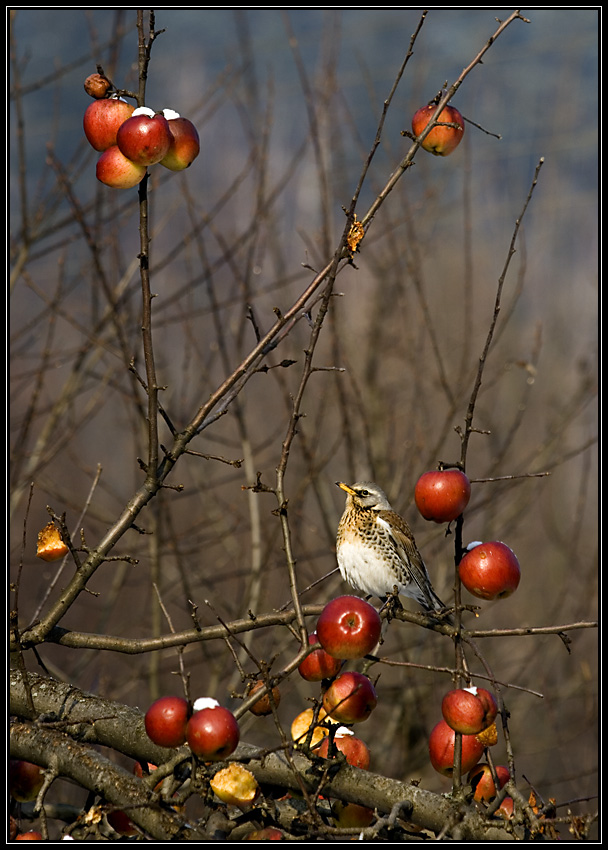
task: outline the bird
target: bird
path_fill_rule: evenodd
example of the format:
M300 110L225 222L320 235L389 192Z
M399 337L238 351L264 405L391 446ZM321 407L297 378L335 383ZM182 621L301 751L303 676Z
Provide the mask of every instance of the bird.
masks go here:
M352 586L368 595L384 599L397 588L398 592L413 599L421 605L427 613L445 612L447 607L435 593L425 564L415 542L413 534L406 520L394 511L384 492L376 483L360 482L349 485L342 482L335 482L346 494L346 505L338 527L336 545L336 555L342 578Z

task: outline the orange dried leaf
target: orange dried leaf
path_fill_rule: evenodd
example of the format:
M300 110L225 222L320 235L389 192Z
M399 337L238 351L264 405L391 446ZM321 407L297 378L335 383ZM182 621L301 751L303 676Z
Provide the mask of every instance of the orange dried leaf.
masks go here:
M49 522L38 534L37 547L37 557L47 561L55 561L65 556L69 550L67 545L62 539L59 531L53 523Z
M530 793L528 802L533 812L536 814L540 811L534 791L531 791Z

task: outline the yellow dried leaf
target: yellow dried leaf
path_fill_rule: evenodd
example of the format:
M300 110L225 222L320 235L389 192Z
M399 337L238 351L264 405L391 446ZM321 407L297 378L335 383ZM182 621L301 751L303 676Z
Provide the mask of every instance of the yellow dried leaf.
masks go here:
M487 747L493 746L497 743L498 739L496 723L495 722L476 736L477 741Z

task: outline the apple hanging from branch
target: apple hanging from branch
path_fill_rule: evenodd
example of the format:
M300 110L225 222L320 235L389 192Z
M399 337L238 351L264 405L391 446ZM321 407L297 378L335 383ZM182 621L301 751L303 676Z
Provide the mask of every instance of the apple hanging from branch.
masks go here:
M456 732L442 719L434 726L429 739L429 753L432 766L436 771L445 776L452 777L454 768L454 749ZM461 768L461 775L468 772L478 763L484 752L484 744L478 741L476 735L462 735Z
M464 120L461 114L455 107L447 105L442 110L437 119L441 123L433 127L421 143L423 149L437 156L447 156L453 152L459 144L464 134ZM437 109L438 101L436 100L417 110L412 119L412 129L414 134L417 138L426 128Z
M190 714L190 706L185 698L177 696L165 696L158 699L149 707L144 719L146 732L150 739L159 746L170 748L181 746L186 741L186 727Z
M167 119L161 114L156 114L150 109L146 107L138 107L132 114L118 129L116 140L118 146L123 155L134 163L141 166L148 166L158 163L165 157L169 150L172 138Z
M339 673L343 663L343 660L332 656L323 649L315 632L308 636L309 645L315 645L319 647L309 654L299 665L298 671L303 679L313 682L333 678Z
M336 658L345 659L362 658L373 650L379 641L381 633L381 619L376 609L368 601L356 596L345 595L335 598L326 605L317 621L316 634L321 645L328 654Z
M354 671L347 671L336 678L331 684L323 696L323 707L328 716L335 721L348 724L362 722L368 719L377 704L377 694L369 678L361 673Z
M119 129L126 120L130 118L134 111L135 107L120 97L112 97L93 101L86 109L83 119L83 127L86 138L96 151L102 152L117 144L117 134Z
M447 469L443 470L432 470L421 475L416 484L414 494L416 505L420 513L425 519L439 523L451 522L463 513L469 501L471 493L471 486L468 477L460 469Z
M198 133L194 125L189 119L182 117L177 112L165 108L162 115L167 119L171 137L170 146L165 156L160 160L160 164L173 171L181 171L189 167L199 154L200 150L200 142Z
M505 544L499 541L493 541L485 543L478 543L470 547L460 562L458 569L460 579L467 590L476 597L487 600L502 599L512 594L517 588L520 582L521 572L519 562L513 551Z
M225 759L234 752L239 742L240 736L239 726L233 714L214 700L209 700L205 698L203 702L196 702L194 706L194 713L188 722L186 729L186 738L192 752L204 761L216 761ZM205 705L197 711L197 705Z
M123 155L117 145L113 145L102 153L96 165L96 176L98 180L111 188L127 189L138 185L146 174L146 166L136 164Z
M493 695L485 689L474 687L453 689L444 695L442 702L442 713L445 720L452 729L463 734L478 734L491 725L495 720L497 713L497 704Z

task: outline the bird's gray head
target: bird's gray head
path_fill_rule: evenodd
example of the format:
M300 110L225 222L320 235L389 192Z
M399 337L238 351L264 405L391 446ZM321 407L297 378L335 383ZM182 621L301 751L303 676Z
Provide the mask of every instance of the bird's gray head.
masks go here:
M383 490L377 485L371 482L360 482L350 485L340 482L336 482L338 486L347 493L347 505L350 504L357 508L376 510L392 510L391 506Z

